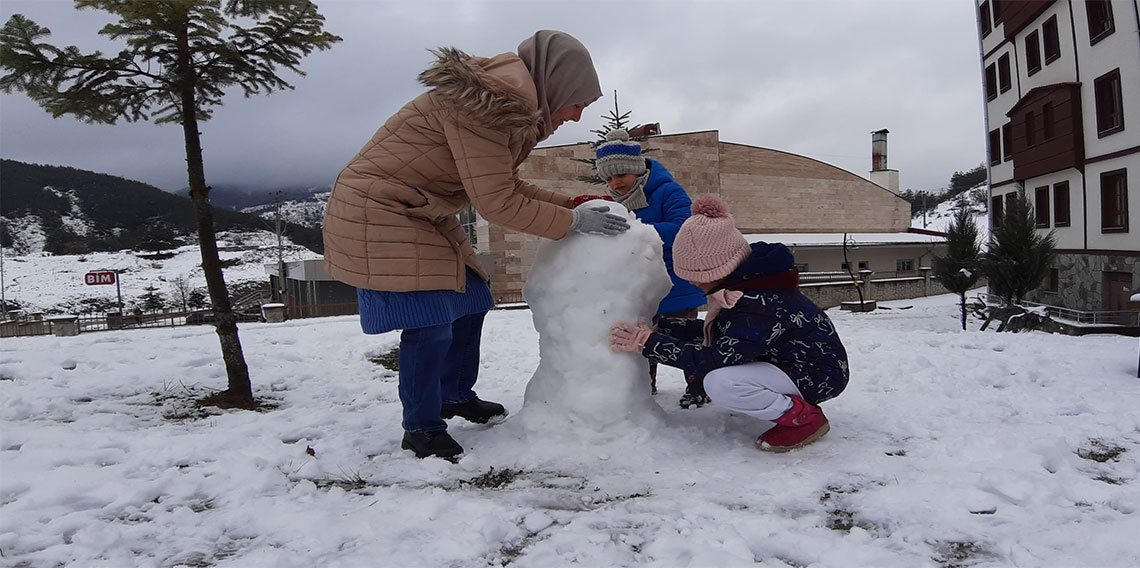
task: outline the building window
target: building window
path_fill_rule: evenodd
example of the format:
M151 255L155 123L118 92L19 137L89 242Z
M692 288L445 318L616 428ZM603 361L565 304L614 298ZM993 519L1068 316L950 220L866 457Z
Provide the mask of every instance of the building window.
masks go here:
M1032 111L1028 111L1025 116L1025 132L1026 146L1031 147L1036 144L1035 131L1035 113Z
M869 262L867 261L859 261L858 264L858 269L861 271L870 269L869 268Z
M472 247L475 248L477 243L477 229L476 231L477 217L476 211L473 206L469 206L459 213L459 221Z
M1041 69L1041 60L1039 34L1036 30L1027 35L1024 42L1025 46L1027 70L1028 75L1032 76Z
M1059 269L1055 268L1050 268L1049 273L1047 287L1047 291L1056 293L1059 292Z
M897 259L896 262L896 272L914 272L914 259Z
M992 64L986 67L985 81L985 85L987 100L994 100L997 96L997 87L996 68L994 64Z
M991 21L990 7L988 2L983 2L979 7L979 21L981 28L981 35L984 39L992 30Z
M1054 106L1052 102L1050 102L1045 104L1042 110L1042 116L1044 139L1045 141L1052 140L1055 136L1055 117Z
M1054 15L1045 22L1042 27L1043 43L1043 48L1046 65L1052 62L1060 57L1059 33L1058 30L1057 17Z
M993 0L992 5L992 10L993 22L994 26L1001 22L1003 17L1002 2L1005 0Z
M1098 138L1110 135L1120 131L1124 130L1123 108L1121 82L1119 69L1116 69L1094 80L1094 90Z
M1086 0L1085 4L1088 20L1088 24L1090 40L1090 45L1093 45L1114 32L1114 23L1111 4L1110 0Z
M1128 232L1127 174L1126 168L1102 173L1100 177L1101 189L1102 232Z
M1003 199L1001 195L994 195L991 199L991 223L994 228L1000 227L1002 225L1003 215Z
M1011 80L1010 61L1009 54L1005 53L999 58L998 65L998 72L1000 92L1003 93L1011 89Z
M848 269L849 271L849 263L843 262L845 263L841 263L841 270L847 271Z
M1035 197L1034 210L1036 221L1036 227L1041 228L1048 228L1050 220L1049 186L1035 187Z
M1001 154L1002 154L1001 131L996 129L989 132L989 145L990 165L996 165L1001 163L1002 159Z
M1003 148L1002 156L1004 161L1008 161L1012 159L1013 154L1012 139L1011 135L1012 127L1011 123L1007 123L1001 127L1001 133Z
M1070 225L1070 205L1069 186L1068 182L1060 182L1053 185L1053 201L1054 227L1065 227Z

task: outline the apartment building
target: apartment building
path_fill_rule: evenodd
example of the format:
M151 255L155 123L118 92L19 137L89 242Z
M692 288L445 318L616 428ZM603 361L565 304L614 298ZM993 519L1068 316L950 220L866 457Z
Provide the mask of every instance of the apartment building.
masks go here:
M1034 208L1039 232L1054 231L1058 253L1047 281L1027 299L1075 310L1093 311L1134 309L1128 297L1140 288L1140 7L1137 0L983 0L976 1L988 137L991 226L1001 224L1004 205L1012 194L1023 190Z

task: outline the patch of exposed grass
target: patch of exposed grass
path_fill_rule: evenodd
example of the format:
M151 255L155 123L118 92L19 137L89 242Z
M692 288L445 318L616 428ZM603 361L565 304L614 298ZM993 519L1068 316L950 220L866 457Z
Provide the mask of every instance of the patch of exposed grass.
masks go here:
M507 468L496 470L492 465L487 472L468 480L464 480L459 483L462 485L469 485L476 488L483 489L499 489L508 486L526 472L511 468Z
M377 355L375 354L371 354L367 356L367 360L374 364L382 366L392 371L399 372L399 359L400 349L398 345L391 350L385 353Z
M1127 449L1113 443L1095 439L1089 441L1090 448L1078 448L1076 452L1078 456L1084 459L1100 463L1104 463L1110 461L1116 462Z
M936 554L932 558L941 568L965 568L975 564L988 557L993 555L979 544L973 542L957 541L947 541L934 544Z

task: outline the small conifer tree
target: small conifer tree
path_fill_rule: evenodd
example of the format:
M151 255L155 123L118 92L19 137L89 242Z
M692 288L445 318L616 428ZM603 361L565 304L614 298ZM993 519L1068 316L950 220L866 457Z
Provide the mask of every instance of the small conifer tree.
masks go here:
M589 142L590 148L594 149L606 140L606 136L610 131L620 128L631 130L638 128L640 124L633 127L626 127L629 123L629 117L632 111L621 112L618 103L617 90L614 94L614 108L601 117L607 121L601 127L590 131L598 135L598 139ZM593 174L577 176L578 181L601 186L607 182L599 176L594 168L596 160L593 156L589 158L572 158L572 160L590 165ZM643 143L648 137L643 136L639 137L632 137L629 139ZM644 154L655 150L651 148L643 147L642 152Z
M1038 233L1033 209L1023 189L1008 196L1000 225L992 229L988 250L981 255L981 269L992 291L1007 303L1013 304L1020 303L1026 294L1039 286L1051 265L1055 241L1053 232L1043 235Z
M980 277L979 261L980 257L979 231L973 220L973 214L968 206L957 209L947 232L947 256L935 256L933 262L933 273L947 290L957 294L960 300L961 320L962 329L967 330L966 293L976 284Z

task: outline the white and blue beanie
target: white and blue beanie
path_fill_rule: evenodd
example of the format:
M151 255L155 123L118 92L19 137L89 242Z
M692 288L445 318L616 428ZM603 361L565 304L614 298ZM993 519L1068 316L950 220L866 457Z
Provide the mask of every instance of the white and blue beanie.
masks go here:
M639 176L645 173L647 169L641 146L637 141L631 141L628 132L621 127L610 131L606 135L606 141L597 146L596 151L595 168L602 179L607 179L612 176L630 174Z

